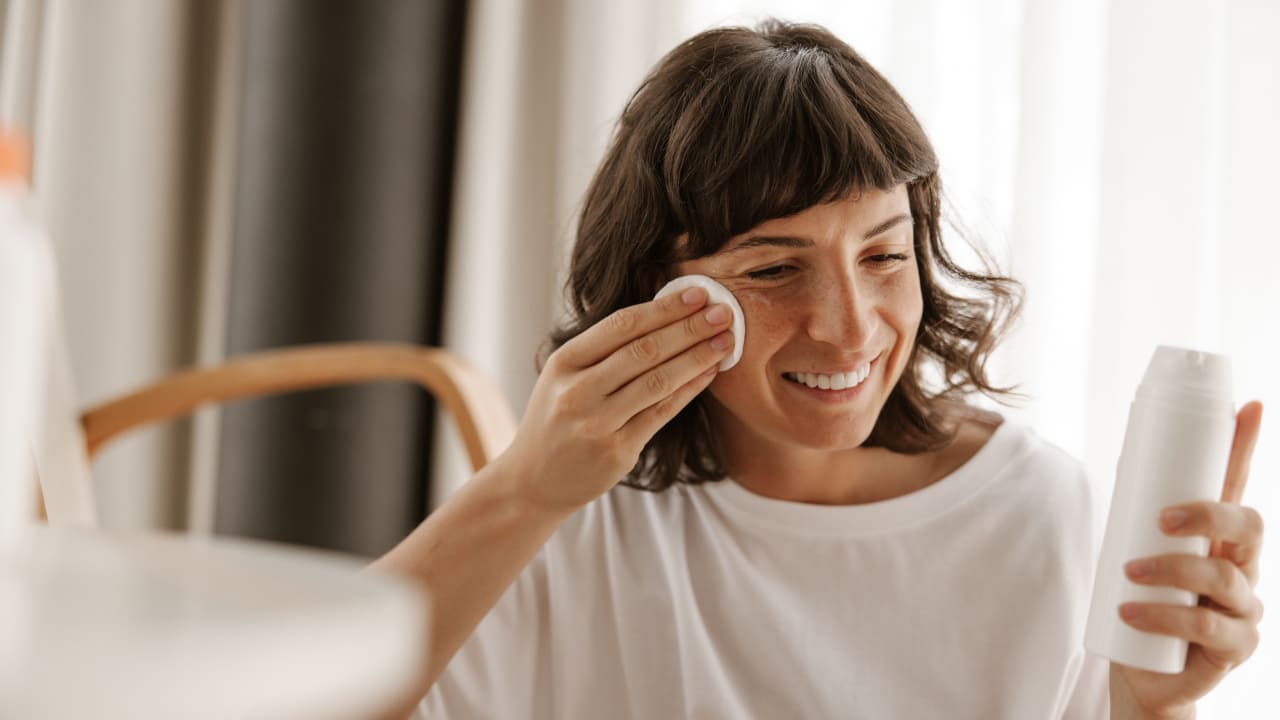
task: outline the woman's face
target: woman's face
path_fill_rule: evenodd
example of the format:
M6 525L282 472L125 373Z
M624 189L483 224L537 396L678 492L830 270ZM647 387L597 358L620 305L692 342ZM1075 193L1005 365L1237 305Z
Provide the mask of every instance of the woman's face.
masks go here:
M785 453L803 449L828 451L858 447L867 439L886 400L906 366L923 310L913 242L913 223L905 184L889 192L869 191L853 198L816 206L789 217L770 220L731 240L716 254L678 264L678 274L706 274L726 286L737 297L745 316L746 336L741 362L712 381L710 413L733 458L735 448ZM823 389L821 385L850 383L846 389Z

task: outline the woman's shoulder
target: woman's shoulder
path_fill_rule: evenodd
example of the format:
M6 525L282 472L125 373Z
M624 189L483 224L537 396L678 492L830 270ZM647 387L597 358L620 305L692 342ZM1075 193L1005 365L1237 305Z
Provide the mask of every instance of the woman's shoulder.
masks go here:
M597 543L613 538L630 542L647 537L669 536L683 525L685 514L696 510L697 500L689 496L699 494L696 486L676 484L660 492L655 492L618 484L570 516L556 532L554 539L562 543L568 542L580 548L584 543Z
M935 455L930 472L932 478L940 479L955 476L981 479L981 485L1004 496L1029 494L1037 504L1047 499L1075 504L1091 502L1092 489L1082 462L1039 433L1030 425L1020 420L981 408L967 407L952 416L956 418L955 439Z
M967 407L955 416L955 435L950 444L938 451L933 460L930 475L935 478L946 477L971 461L991 440L1005 420L999 414L977 408Z
M955 438L950 445L939 452L939 464L954 470L964 465L982 453L996 456L1007 462L1009 461L1052 466L1067 471L1084 471L1081 462L1050 440L1041 435L1030 425L993 411L971 406L964 406L963 410L954 415L957 424Z
M1083 462L1040 433L1030 424L993 413L987 413L966 422L966 429L957 436L962 455L969 452L966 469L992 477L988 488L1004 496L1026 496L1028 501L1038 505L1045 504L1082 511L1096 504L1095 490L1090 481Z

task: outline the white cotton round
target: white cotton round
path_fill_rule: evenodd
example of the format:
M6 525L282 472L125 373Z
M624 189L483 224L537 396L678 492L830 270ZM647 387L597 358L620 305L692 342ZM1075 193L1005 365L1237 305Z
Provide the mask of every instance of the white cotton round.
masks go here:
M743 312L737 300L729 290L712 278L698 274L692 274L679 277L664 285L655 296L656 299L672 293L679 292L691 287L700 287L708 292L708 305L719 304L727 305L731 310L733 317L730 330L734 338L734 345L729 355L723 359L719 367L720 371L728 370L738 363L741 357L745 339L745 324Z

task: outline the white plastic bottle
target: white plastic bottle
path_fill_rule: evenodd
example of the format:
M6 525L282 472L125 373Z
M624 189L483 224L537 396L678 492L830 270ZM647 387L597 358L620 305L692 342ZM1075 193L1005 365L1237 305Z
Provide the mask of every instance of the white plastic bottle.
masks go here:
M34 220L22 175L22 150L11 137L0 132L0 551L12 547L35 517L36 509L33 456L34 426L40 420L38 404L43 385L44 335L52 284L52 260L38 235L42 230Z
M1157 347L1132 403L1096 575L1085 639L1086 649L1121 664L1160 673L1179 673L1184 670L1188 648L1187 640L1139 631L1120 619L1117 608L1124 602L1151 602L1194 606L1199 600L1192 592L1175 588L1139 585L1126 578L1124 564L1134 559L1178 553L1208 556L1209 538L1165 535L1158 522L1160 511L1167 506L1220 499L1235 426L1230 364L1226 356L1167 346Z

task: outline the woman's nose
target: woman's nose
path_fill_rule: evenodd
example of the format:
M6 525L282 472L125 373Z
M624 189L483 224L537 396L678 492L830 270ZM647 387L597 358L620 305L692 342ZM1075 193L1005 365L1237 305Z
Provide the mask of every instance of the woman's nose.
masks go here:
M869 299L862 295L853 277L843 277L822 287L815 288L808 324L808 333L812 339L842 347L861 347L870 336L874 321Z

